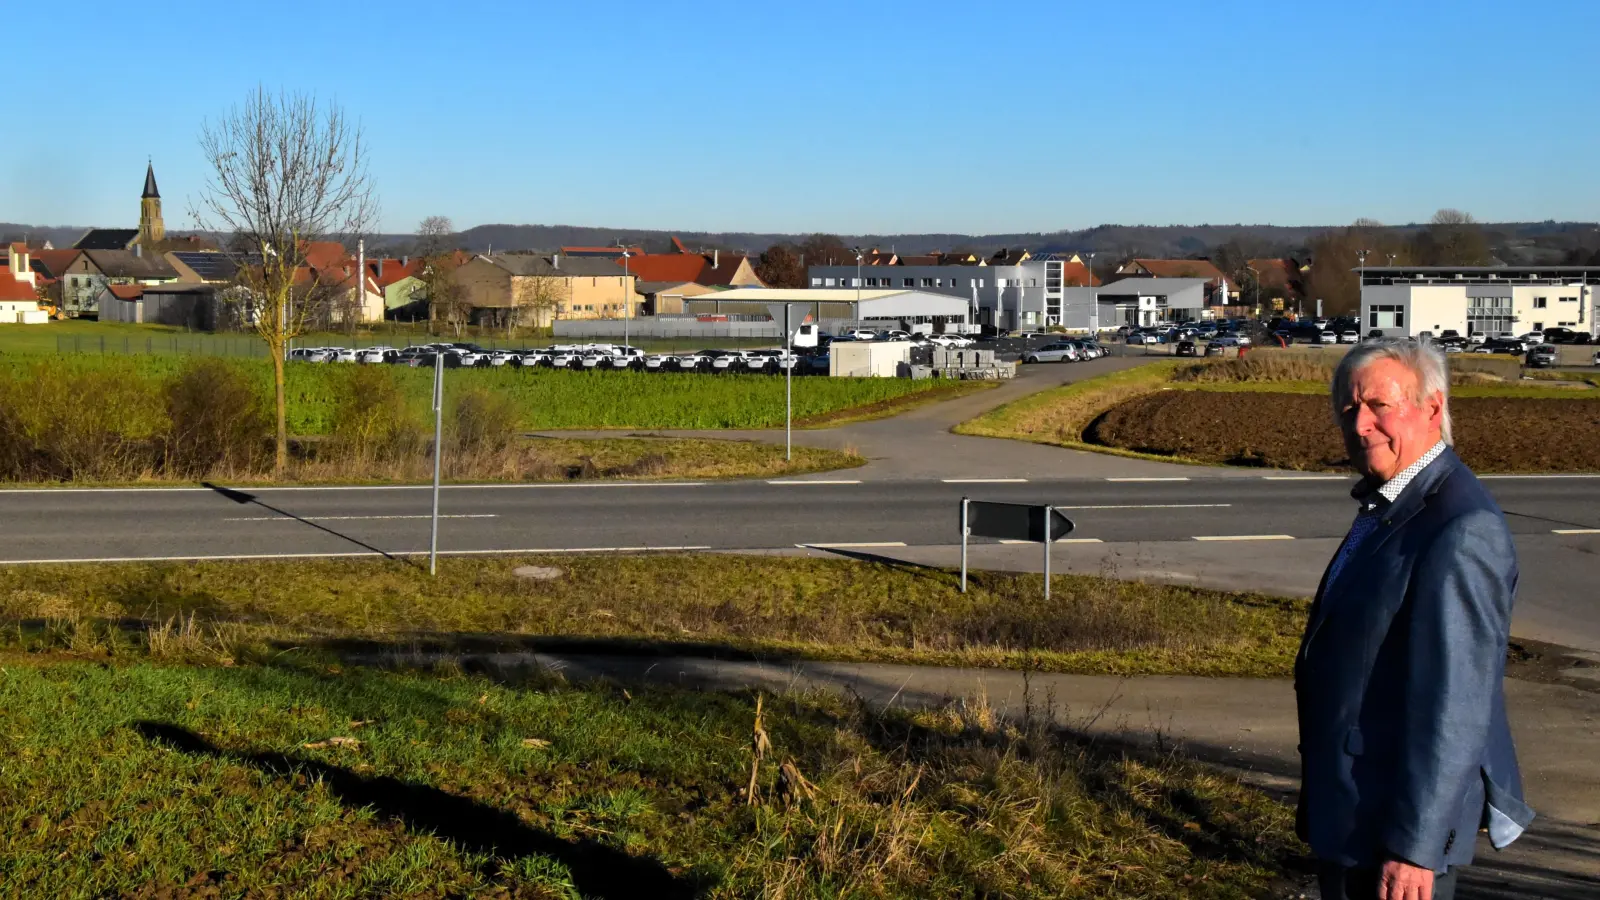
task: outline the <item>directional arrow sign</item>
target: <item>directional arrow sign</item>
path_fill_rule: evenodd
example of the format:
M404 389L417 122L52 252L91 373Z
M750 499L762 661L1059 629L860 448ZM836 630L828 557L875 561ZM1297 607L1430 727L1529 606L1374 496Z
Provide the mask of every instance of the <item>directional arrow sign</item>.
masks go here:
M968 501L966 505L966 527L970 535L1005 540L1021 540L1040 543L1045 541L1045 525L1047 513L1049 517L1049 534L1052 542L1066 537L1075 527L1073 522L1053 507L1022 504L980 501Z

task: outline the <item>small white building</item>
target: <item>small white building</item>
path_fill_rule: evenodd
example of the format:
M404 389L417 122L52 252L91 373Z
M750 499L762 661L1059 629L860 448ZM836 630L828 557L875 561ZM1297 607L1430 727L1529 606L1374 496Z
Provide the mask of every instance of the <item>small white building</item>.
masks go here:
M1369 267L1358 271L1361 282L1361 325L1365 333L1377 332L1387 336L1416 336L1452 330L1462 335L1515 335L1561 327L1600 336L1596 321L1596 285L1600 285L1600 268L1561 266L1475 267Z

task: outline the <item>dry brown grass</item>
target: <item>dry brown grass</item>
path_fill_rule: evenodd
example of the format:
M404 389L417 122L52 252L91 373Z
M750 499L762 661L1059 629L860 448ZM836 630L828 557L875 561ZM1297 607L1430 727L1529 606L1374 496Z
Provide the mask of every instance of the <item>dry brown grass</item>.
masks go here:
M1305 382L1330 383L1337 360L1316 358L1308 355L1283 351L1275 352L1264 350L1252 352L1243 357L1188 365L1174 370L1171 380L1178 383Z
M1069 446L1080 445L1083 431L1096 417L1122 402L1158 390L1169 381L1178 363L1161 361L1037 393L1005 405L955 427L956 433L980 436L1013 438Z

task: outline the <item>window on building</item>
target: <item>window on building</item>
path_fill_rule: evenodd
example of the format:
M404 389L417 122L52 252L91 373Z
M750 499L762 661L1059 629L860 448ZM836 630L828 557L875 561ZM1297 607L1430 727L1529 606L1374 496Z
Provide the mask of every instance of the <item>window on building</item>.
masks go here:
M914 287L914 278L903 278L903 287L908 287L906 288Z
M944 282L942 278L939 278L934 280L934 286L937 288L941 288L944 286Z
M1369 328L1404 328L1404 307L1397 305L1374 305L1369 308Z
M933 283L933 279L928 277L921 278L921 286L926 287L931 287Z
M836 279L832 278L824 278L824 287L834 287L836 284Z
M1537 331L1544 331L1544 322L1534 322L1532 326L1532 330Z
M979 278L977 282L977 287L982 288L986 286L986 279Z
M961 286L960 279L956 278L951 278L951 288L957 288Z
M1548 302L1548 298L1544 297L1535 297L1534 300L1533 305L1535 309L1543 309L1547 308Z
M1468 303L1467 319L1469 334L1485 334L1496 335L1509 332L1513 329L1512 306L1512 297L1470 297Z
M822 279L819 277L811 277L811 287L819 287L822 283Z

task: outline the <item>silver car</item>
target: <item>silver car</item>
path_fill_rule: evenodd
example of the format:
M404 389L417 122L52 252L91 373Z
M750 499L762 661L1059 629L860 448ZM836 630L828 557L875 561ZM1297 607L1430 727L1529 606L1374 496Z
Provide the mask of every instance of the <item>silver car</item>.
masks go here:
M1035 364L1045 362L1074 362L1079 360L1080 356L1076 347L1071 342L1055 342L1027 352L1023 358L1026 363Z

